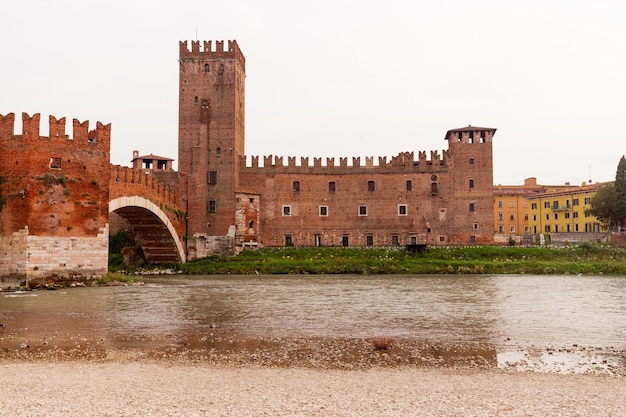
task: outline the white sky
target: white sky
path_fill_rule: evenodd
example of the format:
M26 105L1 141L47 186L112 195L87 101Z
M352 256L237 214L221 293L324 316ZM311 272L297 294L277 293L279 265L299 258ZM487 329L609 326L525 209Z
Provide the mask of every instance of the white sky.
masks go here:
M178 83L179 40L237 40L246 58L246 155L331 156L390 156L407 151L448 149L444 137L447 130L471 125L498 128L494 142L494 183L499 184L522 184L524 178L534 176L542 185L613 180L619 159L626 151L624 132L626 107L626 1L533 0L355 1L219 0L142 0L0 0L0 114L17 113L16 133L21 133L21 112L42 113L42 135L48 135L47 116L68 117L66 133L72 135L71 119L90 120L90 129L99 121L112 124L111 162L129 166L133 149L177 159Z

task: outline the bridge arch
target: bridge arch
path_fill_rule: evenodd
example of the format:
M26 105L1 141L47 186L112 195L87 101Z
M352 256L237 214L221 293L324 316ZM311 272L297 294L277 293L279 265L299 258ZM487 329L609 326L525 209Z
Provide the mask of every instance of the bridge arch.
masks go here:
M165 212L150 200L140 196L122 196L109 201L109 213L115 213L127 221L131 226L137 241L141 247L148 263L171 262L187 262L184 247L176 230Z

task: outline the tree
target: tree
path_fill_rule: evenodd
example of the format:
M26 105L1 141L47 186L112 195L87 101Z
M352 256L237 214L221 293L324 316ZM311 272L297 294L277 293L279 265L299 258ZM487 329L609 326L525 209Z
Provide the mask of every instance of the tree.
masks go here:
M609 183L601 186L591 200L589 209L585 210L585 213L596 217L603 226L611 228L622 227L626 226L626 159L623 155L618 164L614 183Z
M596 217L603 227L612 228L619 225L619 222L616 214L615 203L616 194L614 183L607 183L599 188L591 199L590 204L590 208L585 210L585 213Z
M615 206L616 226L626 226L626 158L622 156L618 165L615 180Z

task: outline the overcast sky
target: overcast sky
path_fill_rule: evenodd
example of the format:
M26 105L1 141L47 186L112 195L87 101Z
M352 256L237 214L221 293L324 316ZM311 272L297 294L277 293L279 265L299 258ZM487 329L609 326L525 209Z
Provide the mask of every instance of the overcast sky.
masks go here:
M268 0L175 1L93 0L0 0L0 114L17 113L16 133L21 133L21 112L42 113L42 135L48 135L47 116L68 117L66 132L71 135L71 118L112 124L111 160L114 164L129 165L133 149L177 159L178 87L179 40L237 40L246 58L246 155L319 156L391 156L406 151L446 150L445 131L469 125L498 128L494 140L494 184L522 184L525 177L536 177L542 185L613 180L619 159L626 151L626 1L530 0L369 1L328 0L306 1Z

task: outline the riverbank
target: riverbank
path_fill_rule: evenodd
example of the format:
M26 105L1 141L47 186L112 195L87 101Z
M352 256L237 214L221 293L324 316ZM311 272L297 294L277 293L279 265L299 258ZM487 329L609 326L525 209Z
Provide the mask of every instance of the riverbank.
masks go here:
M234 257L210 257L179 264L162 266L156 271L149 268L139 269L129 269L120 265L110 265L110 271L127 272L151 272L168 271L172 273L193 274L530 274L541 275L545 274L626 275L626 248L610 245L584 243L577 245L558 247L508 247L486 246L454 247L428 247L425 252L411 253L402 247L342 248L319 247L315 248L267 248L245 251Z
M63 363L0 363L0 403L3 415L17 417L22 416L45 415L51 417L72 415L95 416L309 416L416 416L626 416L626 385L623 378L598 376L421 369L376 369L356 371L289 369L269 369L253 367L190 366L153 363L121 362L103 363L67 362Z

